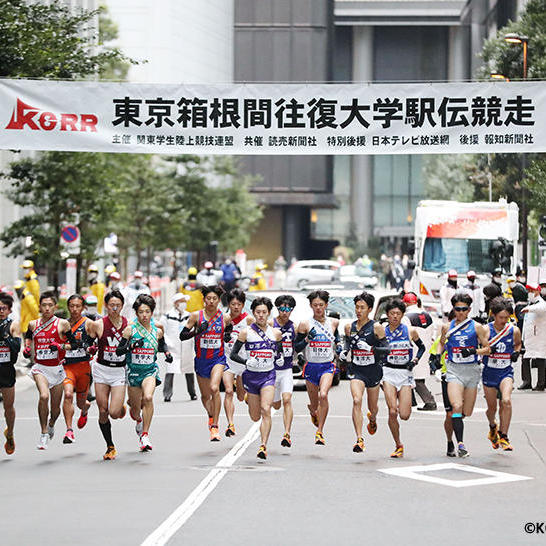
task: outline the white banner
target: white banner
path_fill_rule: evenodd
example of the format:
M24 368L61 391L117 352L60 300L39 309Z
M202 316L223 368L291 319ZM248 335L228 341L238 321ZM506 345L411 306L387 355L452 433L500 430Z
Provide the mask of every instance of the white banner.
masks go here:
M181 154L342 154L404 154L500 152L546 152L546 82L505 82L422 84L280 84L184 85L57 81L0 80L0 149Z

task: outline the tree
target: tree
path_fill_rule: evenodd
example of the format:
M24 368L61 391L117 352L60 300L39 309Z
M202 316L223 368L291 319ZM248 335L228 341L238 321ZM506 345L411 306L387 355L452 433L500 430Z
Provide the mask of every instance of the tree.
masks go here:
M73 222L77 214L79 219L82 259L92 259L95 255L98 242L109 233L107 219L110 213L110 206L117 177L118 168L115 154L53 152L45 152L35 159L27 158L12 163L2 178L11 184L5 193L14 204L24 207L26 214L3 230L0 239L13 257L30 252L40 263L48 266L51 281L57 286L56 278L61 261L60 234L63 222ZM32 236L32 246L26 249L25 241L27 236Z
M117 48L109 47L98 41L97 21L102 10L82 10L76 13L67 6L58 2L44 4L19 0L0 0L0 77L19 77L68 79L79 78L97 74L118 62L124 63L135 62L123 55Z
M427 155L424 160L423 173L424 194L427 199L452 200L467 202L475 199L477 179L473 177L471 164L474 159L473 155L469 154L451 155Z

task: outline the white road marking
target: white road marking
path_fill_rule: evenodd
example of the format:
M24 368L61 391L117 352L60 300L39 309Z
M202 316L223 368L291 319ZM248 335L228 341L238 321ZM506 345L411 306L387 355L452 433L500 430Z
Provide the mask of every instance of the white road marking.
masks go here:
M221 480L227 473L230 468L245 451L251 443L255 441L259 435L259 431L260 421L254 423L246 434L215 466L191 493L181 505L154 531L142 542L142 546L161 546L167 543L170 538L182 527L212 492ZM272 410L273 415L276 410Z
M378 471L386 474L418 480L457 488L520 481L534 479L531 477L501 472L466 465L451 463L435 464L398 468L378 469ZM434 476L426 476L427 471L455 470L470 473L479 474L487 476L473 479L463 479L459 480L442 478Z

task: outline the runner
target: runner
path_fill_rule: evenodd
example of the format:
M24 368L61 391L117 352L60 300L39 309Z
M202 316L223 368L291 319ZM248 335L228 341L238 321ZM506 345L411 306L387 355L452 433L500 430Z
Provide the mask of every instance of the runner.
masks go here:
M66 377L63 382L64 397L63 408L63 413L67 429L63 441L64 445L74 443L75 438L72 426L74 412L73 397L76 390L76 404L81 412L77 424L80 430L87 424L87 416L90 404L87 400L87 396L90 384L90 362L91 356L89 349L93 340L88 336L86 326L89 319L82 316L85 306L84 298L78 294L74 294L67 299L67 306L70 315L69 320L72 334L81 343L80 347L73 350L67 350L65 355L64 366Z
M401 322L406 309L405 304L399 299L391 299L386 306L388 324L385 328L385 333L391 349L384 364L382 382L385 398L389 412L388 424L395 443L395 449L390 458L402 458L404 454L404 447L400 440L400 426L398 420L398 416L405 421L410 419L412 404L412 389L416 386L412 371L426 350L424 344L420 339L416 329ZM418 348L417 355L413 357L412 341Z
M299 324L295 341L295 347L298 352L304 351L306 363L303 370L306 381L306 386L310 402L308 406L313 424L317 427L315 438L315 445L325 445L323 430L329 409L328 394L331 387L335 370L334 349L341 351L342 347L338 348L335 333L338 327L339 321L326 316L329 295L327 291L320 290L312 292L307 296L313 313L313 319L304 321Z
M25 336L25 349L24 356L29 357L32 351L34 363L30 371L30 375L35 382L39 393L38 411L41 433L37 449L44 450L48 448L48 441L54 437L54 426L59 415L63 389L62 384L66 376L62 363L67 348L76 349L79 345L71 334L69 322L54 315L57 308L57 299L54 293L46 291L40 297L39 303L41 318L31 321ZM71 345L64 345L67 335L71 340ZM48 410L49 402L51 406L51 411Z
M224 317L222 313L218 308L223 291L220 286L205 286L201 289L204 297L204 309L191 314L186 325L179 334L182 341L195 337L195 367L202 403L207 413L211 441L220 441L218 423L221 406L221 400L219 387L222 376L227 366L224 350L224 328L230 325L230 317Z
M243 382L248 395L248 408L251 419L256 422L262 419L260 427L261 442L257 457L263 459L267 459L267 443L271 429L271 411L275 390L275 361L282 353L282 336L280 330L272 328L268 323L269 316L273 306L270 298L258 297L251 303L251 309L256 322L240 332L231 352L230 356L232 360L244 365L246 369L243 373ZM238 355L244 344L247 359Z
M356 434L356 442L353 447L353 452L359 453L365 451L365 446L362 434L363 423L362 404L364 391L366 388L368 410L367 415L368 420L367 429L370 435L376 434L377 426L378 400L381 380L383 376L381 361L389 353L389 348L384 327L368 317L372 311L375 300L374 295L364 292L354 297L355 311L357 320L345 326L345 349L339 358L349 361L349 371L350 387L353 400L352 419ZM350 359L347 355L351 353Z
M16 375L15 364L17 361L21 346L20 332L19 323L13 321L9 318L13 305L13 297L6 293L0 293L0 392L3 398L4 414L6 422L6 427L4 434L6 440L4 446L5 451L9 455L13 454L15 450L14 432L15 414L15 406L14 408Z
M283 407L283 421L285 430L281 442L281 446L286 447L291 447L291 427L293 419L292 394L293 392L293 371L294 343L296 335L295 330L295 325L290 319L291 314L296 305L295 299L289 295L281 295L275 299L275 306L278 310L278 315L273 321L273 327L280 330L282 337L282 354L275 364L276 372L275 391L273 407L278 410L281 406L281 400Z
M453 296L451 301L455 317L451 322L442 325L438 354L442 354L447 348L446 369L446 377L448 397L452 408L452 424L458 444L458 457L468 457L468 452L463 442L464 428L463 417L468 417L472 414L477 394L477 388L480 378L480 367L478 356L489 353L488 328L469 318L472 299L467 293L458 292ZM479 343L482 347L478 348Z
M227 298L229 310L229 316L232 328L226 327L224 334L225 351L227 362L229 368L224 371L223 376L223 381L225 389L224 404L224 408L228 424L225 434L228 437L234 436L236 432L233 418L235 409L233 396L234 392L234 382L236 382L236 391L238 400L243 402L245 392L242 379L242 375L246 368L238 362L231 360L230 355L233 346L241 331L245 330L254 320L244 309L246 298L244 292L238 289L234 289L229 293Z
M497 298L490 303L490 311L494 318L493 322L488 324L490 353L483 357L483 366L482 378L487 406L486 415L489 421L489 429L488 438L491 442L493 449L498 449L499 445L505 451L512 451L513 448L508 439L508 433L512 412L511 394L513 389L514 377L513 363L518 360L521 348L521 334L518 327L510 324L510 317L514 311L512 305L507 299ZM498 394L500 394L499 407L500 430L495 420L497 409L497 402Z
M129 353L127 360L128 400L131 417L138 423L142 422L142 429L138 430L140 451L152 451L152 445L149 438L149 431L154 411L153 397L156 386L162 384L159 375L159 367L157 363L157 351L164 352L166 363L170 363L174 360L165 343L163 326L157 326L152 318L156 303L152 296L145 294L140 294L132 305L137 318L123 330L123 338L116 350L117 357Z
M115 351L122 339L122 333L128 325L127 318L120 316L124 303L124 298L120 290L114 289L106 294L105 301L107 316L86 325L89 336L98 340L98 349L97 360L92 367L92 372L95 388L96 400L99 411L99 426L107 447L106 453L102 456L104 460L114 460L117 454L112 437L110 417L114 419L122 419L126 413L126 408L124 404L126 388L126 359L125 355L118 356Z

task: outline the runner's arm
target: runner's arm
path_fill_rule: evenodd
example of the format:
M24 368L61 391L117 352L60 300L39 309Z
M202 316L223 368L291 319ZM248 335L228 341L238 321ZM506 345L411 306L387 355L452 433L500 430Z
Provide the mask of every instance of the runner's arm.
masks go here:
M448 330L448 324L443 324L441 328L440 338L438 344L437 348L437 352L436 354L442 355L445 349L445 345L447 341L446 339L446 335Z
M119 344L116 349L116 355L121 356L128 353L130 349L131 327L126 327L122 334L122 338Z
M247 338L247 334L246 329L240 332L238 337L234 344L234 345L230 354L230 359L236 362L241 364L246 365L247 359L243 358L238 354L241 349L245 343Z
M489 335L489 328L485 326L480 324L476 324L476 331L479 342L481 346L480 348L477 348L476 353L479 355L486 355L490 354Z
M518 327L514 326L514 331L513 335L514 341L514 351L511 355L510 359L513 363L517 362L518 358L519 358L522 347L521 333Z
M158 343L158 350L159 352L163 352L165 355L165 361L168 363L172 363L174 359L167 346L164 336L163 336L159 338Z
M10 324L9 329L3 328L1 338L6 343L10 350L11 356L17 356L20 351L21 347L21 343L19 323L14 321Z
M294 343L294 345L296 352L300 352L304 350L308 343L308 339L307 338L310 332L309 325L307 321L302 321L298 326L297 330L297 334Z
M190 317L180 333L179 337L181 341L191 339L203 331L208 327L208 322L204 321L200 324L197 323L199 318L199 312L195 312L190 315Z
M410 335L413 342L418 348L417 352L415 356L412 360L413 365L411 366L410 371L417 364L426 351L426 348L423 342L420 338L418 333L415 328L410 328Z

